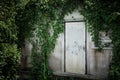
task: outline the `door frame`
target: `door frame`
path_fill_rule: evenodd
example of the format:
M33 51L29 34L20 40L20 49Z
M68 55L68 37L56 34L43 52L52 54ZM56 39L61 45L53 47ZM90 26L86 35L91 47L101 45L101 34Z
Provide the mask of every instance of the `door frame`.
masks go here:
M66 35L65 31L66 29L65 25L66 23L79 22L84 22L85 24L85 74L87 74L87 30L85 20L66 20L68 21L64 21L64 63L63 61L64 66L63 64L64 67L63 71L66 72Z

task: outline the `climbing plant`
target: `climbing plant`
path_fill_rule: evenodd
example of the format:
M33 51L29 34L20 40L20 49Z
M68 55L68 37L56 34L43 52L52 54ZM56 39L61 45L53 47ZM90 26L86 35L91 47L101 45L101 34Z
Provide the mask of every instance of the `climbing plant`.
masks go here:
M50 54L54 49L57 37L58 37L60 33L64 31L64 16L76 9L80 10L80 7L82 7L82 14L83 14L88 25L89 31L90 31L94 41L96 45L100 48L102 48L101 42L99 36L99 32L102 31L109 32L110 30L110 37L112 41L113 49L113 59L110 68L110 72L111 78L109 79L115 80L120 79L120 65L119 58L120 54L119 50L120 40L120 27L119 29L120 23L119 24L120 18L120 9L119 4L120 6L119 0L108 0L110 1L102 0L84 0L84 4L82 0L8 0L10 1L1 0L0 3L0 10L1 8L0 15L0 42L4 43L8 43L10 45L14 48L15 48L15 54L17 54L17 44L19 44L19 47L23 46L23 41L24 43L25 39L30 40L33 46L31 59L32 59L31 65L32 65L31 75L31 79L34 80L41 80L39 79L45 80L49 80L50 77L51 79L51 70L49 69L48 62L48 58ZM8 53L10 52L6 52L9 51L12 53L11 49L9 46L10 49L7 49L6 48L6 44L2 44L1 49L2 53L4 52ZM81 6L81 3L84 5L85 6ZM8 51L5 51L3 50L7 50Z
M64 16L69 13L70 13L75 9L79 9L79 6L81 6L77 4L81 4L81 1L75 0L74 1L70 0L27 0L25 3L24 1L26 0L22 0L19 2L22 3L24 2L25 5L24 4L23 8L18 9L17 13L18 13L16 17L16 23L18 27L19 25L19 37L20 43L24 42L24 40L25 38L30 39L33 46L33 52L31 57L32 61L31 63L32 65L31 79L40 80L40 79L45 80L49 80L51 74L51 70L49 69L48 62L48 58L50 54L54 49L57 37L58 37L61 32L63 32L64 28ZM69 9L68 7L67 5L69 5ZM32 38L29 37L31 36Z
M14 0L10 0L8 1L4 0L0 0L0 80L16 80L18 78L18 74L20 62L20 52L17 45L17 34L18 32L17 27L15 23L15 17L16 13L15 4Z
M119 24L120 18L120 8L119 4L120 6L119 0L108 0L110 1L102 0L85 0L84 4L83 13L83 14L88 25L89 31L90 31L92 36L93 36L93 39L96 45L97 46L101 48L101 46L102 48L100 39L99 34L99 32L102 31L106 32L110 32L109 38L110 37L112 41L111 44L113 45L112 49L113 47L113 55L112 62L110 66L110 80L119 80L120 78L120 65L118 64L120 64L119 60L120 62L119 56L120 58L120 50L119 52L120 44L120 22Z

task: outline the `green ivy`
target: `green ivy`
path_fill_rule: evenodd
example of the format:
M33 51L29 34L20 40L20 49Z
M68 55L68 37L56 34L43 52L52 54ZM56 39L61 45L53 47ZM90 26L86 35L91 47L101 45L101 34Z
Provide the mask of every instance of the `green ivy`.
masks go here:
M98 47L102 48L99 36L99 32L101 31L110 32L110 36L109 37L111 38L112 42L111 44L113 45L113 55L112 62L110 66L110 80L119 80L120 78L120 58L119 60L120 54L120 50L119 52L120 44L120 22L119 24L120 18L120 8L119 4L120 6L119 0L109 0L111 1L103 0L85 0L84 4L83 13L83 14L88 25L89 31L90 31L93 38L93 40Z
M32 59L32 63L31 61L32 66L31 79L34 80L41 80L39 79L45 80L49 80L51 77L52 72L49 68L48 63L48 58L54 49L57 37L58 37L60 33L64 31L64 16L76 9L79 9L79 7L82 7L82 13L84 16L90 32L93 37L93 40L97 47L102 48L101 42L99 37L99 33L100 31L111 32L110 38L112 39L113 49L113 59L110 68L110 72L111 80L116 80L120 79L120 64L119 60L120 54L120 50L119 52L120 44L120 27L119 29L120 23L119 24L120 18L120 5L119 0L109 0L111 1L103 0L84 0L83 6L81 6L82 0L11 0L7 1L5 0L1 0L0 3L0 42L5 43L14 44L18 43L20 48L22 46L25 39L30 39L33 46L33 52L31 57ZM50 30L51 31L53 32L51 34Z
M20 61L20 53L18 49L17 50L17 45L15 44L2 43L0 46L0 80L17 80L19 76Z
M14 1L15 0L0 0L0 80L18 80L16 79L20 76L18 76L20 64L20 52L18 48L17 44L18 36L17 38L18 30L18 29L15 23L15 19L16 11L15 7L16 5Z
M48 62L48 58L49 56L53 51L55 47L56 40L58 37L60 33L64 31L64 16L69 13L76 9L79 9L80 5L77 4L81 4L81 1L75 0L74 1L70 0L28 0L24 3L25 0L20 0L21 4L25 3L23 4L25 5L21 7L23 8L18 9L16 19L16 23L19 28L19 35L20 45L23 41L24 43L25 38L27 38L31 40L32 41L33 49L31 58L32 60L31 64L32 64L31 80L41 80L39 79L45 80L49 80L52 76L52 72L49 67ZM69 5L69 9L68 6L65 5ZM33 38L30 38L31 37Z

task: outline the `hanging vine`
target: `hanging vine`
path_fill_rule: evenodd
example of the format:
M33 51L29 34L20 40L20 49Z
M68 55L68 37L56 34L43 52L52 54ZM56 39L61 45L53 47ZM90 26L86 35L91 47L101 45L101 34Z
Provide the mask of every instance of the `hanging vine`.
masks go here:
M112 62L110 66L110 80L119 80L120 78L120 58L119 60L120 54L120 50L119 52L120 46L120 22L119 24L120 18L120 8L119 4L120 6L119 0L112 0L108 1L104 0L85 0L83 11L83 14L87 23L90 25L88 25L89 31L90 31L92 36L93 36L93 39L95 43L98 47L102 48L101 43L99 40L100 40L99 33L100 31L109 32L110 32L109 37L111 38L112 42L111 44L113 45L113 55Z
M48 59L49 55L53 52L55 46L56 40L60 33L64 31L64 16L69 13L73 11L74 9L78 9L79 6L81 6L76 4L81 4L81 1L75 0L74 1L70 0L31 0L23 1L25 0L20 0L19 3L21 3L18 6L21 6L21 7L22 8L18 8L16 19L16 23L19 28L19 32L18 37L19 35L19 40L20 44L23 43L26 38L31 40L32 42L33 47L32 56L31 55L32 60L31 64L32 64L31 80L41 80L39 79L45 80L49 80L51 76L51 71L49 68L48 63ZM21 4L23 4L24 2L24 5L20 5ZM69 5L69 9L68 6L65 5ZM33 38L30 38L31 37Z
M19 42L21 43L26 39L24 38L28 38L31 36L35 39L32 39L33 48L32 59L32 78L30 79L40 80L38 79L48 80L51 76L50 77L51 71L49 70L48 63L48 58L50 54L54 49L57 37L59 36L59 33L63 32L63 26L64 16L69 13L70 13L75 9L79 9L81 2L80 0L19 0L19 3L21 3L17 5L22 7L18 7L17 10L16 23L19 29L19 35L18 33L19 38ZM99 37L99 33L100 31L111 32L110 37L112 39L113 49L113 60L110 73L112 77L110 78L113 79L120 79L120 68L119 58L120 54L119 50L120 40L120 31L119 33L120 27L119 29L120 23L119 25L120 17L120 13L119 0L114 1L114 0L107 1L105 0L85 0L83 5L84 5L82 13L83 14L88 25L89 31L90 31L92 36L93 36L93 40L98 47L100 48L104 47L101 44L100 38ZM51 32L52 30L52 34Z

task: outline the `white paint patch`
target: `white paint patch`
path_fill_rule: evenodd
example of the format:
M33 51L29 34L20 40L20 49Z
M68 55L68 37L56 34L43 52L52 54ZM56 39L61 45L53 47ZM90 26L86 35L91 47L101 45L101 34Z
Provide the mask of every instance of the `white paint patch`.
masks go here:
M66 72L70 72L75 73L85 74L85 23L83 22L73 22L71 23L66 23L65 27L66 26L65 32L66 36Z

